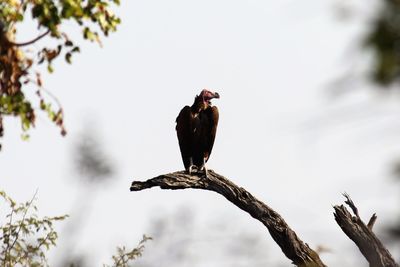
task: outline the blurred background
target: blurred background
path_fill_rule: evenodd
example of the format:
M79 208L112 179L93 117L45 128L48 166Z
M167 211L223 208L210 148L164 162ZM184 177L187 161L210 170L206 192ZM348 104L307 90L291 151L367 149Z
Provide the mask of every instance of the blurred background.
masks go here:
M215 1L151 0L147 1L123 1L116 11L123 20L118 32L103 41L103 48L83 41L72 66L57 61L54 74L45 76L45 87L62 102L68 135L64 138L59 135L59 130L42 114L28 141L21 141L19 120L5 119L6 131L0 156L1 175L0 186L18 201L28 200L38 188L39 214L52 215L67 213L71 217L59 225L58 247L49 252L51 265L99 266L109 263L117 245L135 246L144 234L154 237L146 245L143 257L134 263L141 267L286 266L290 264L263 225L215 193L195 190L169 191L157 189L131 193L129 187L132 180L144 180L165 173L183 169L175 131L175 119L182 106L192 104L194 98L204 87L217 91L222 97L212 102L220 109L220 121L214 148L207 166L230 179L276 210L306 243L321 250L321 258L328 266L367 266L367 262L350 239L343 233L334 220L332 206L343 202L342 192L349 193L366 222L375 211L378 216L375 231L396 259L400 262L400 116L400 2L393 0L380 1L338 0L301 2L292 0L276 1Z

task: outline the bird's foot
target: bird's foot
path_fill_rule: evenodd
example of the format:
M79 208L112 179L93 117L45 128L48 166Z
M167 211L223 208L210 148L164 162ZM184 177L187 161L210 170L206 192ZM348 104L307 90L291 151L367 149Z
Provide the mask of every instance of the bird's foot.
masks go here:
M208 172L206 166L206 164L205 164L207 160L206 158L203 158L203 163L201 168L199 169L204 170L204 174L207 179L208 177Z
M187 173L188 171L189 175L193 175L191 174L193 173L195 168L198 168L194 165L190 165L188 169L187 168Z
M208 178L208 171L205 165L204 165L202 169L204 172L205 179L206 178Z

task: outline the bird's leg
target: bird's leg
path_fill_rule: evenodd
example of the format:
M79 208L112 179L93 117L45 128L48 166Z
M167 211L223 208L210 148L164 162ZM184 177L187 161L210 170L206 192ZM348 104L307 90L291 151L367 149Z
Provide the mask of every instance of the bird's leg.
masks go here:
M193 165L190 165L187 171L188 171L189 175L193 174L192 173L192 169Z
M188 169L189 176L190 175L192 175L194 165L193 164L193 159L194 158L190 157L190 165Z
M202 168L204 171L205 177L208 178L208 172L205 164L205 160L207 159L203 158L203 164Z

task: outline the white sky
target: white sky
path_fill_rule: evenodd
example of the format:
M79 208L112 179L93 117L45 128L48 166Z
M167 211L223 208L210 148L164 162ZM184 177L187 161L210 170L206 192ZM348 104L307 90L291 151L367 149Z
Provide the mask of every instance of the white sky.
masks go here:
M337 76L366 63L357 52L366 12L361 1L352 1L354 16L342 22L335 14L340 1L294 1L226 0L216 1L151 0L147 1L124 1L116 12L123 18L118 32L103 40L104 47L100 48L95 44L82 44L82 53L74 57L72 66L59 62L53 75L46 75L45 84L62 102L66 114L67 138L60 137L56 128L41 114L28 142L20 141L19 122L6 119L6 131L0 156L1 188L20 201L28 200L39 187L38 207L45 215L71 213L80 190L72 169L73 145L79 138L85 123L92 121L105 150L116 164L117 176L96 194L88 215L89 219L76 246L90 249L98 266L107 261L117 243L136 244L154 213L167 214L179 208L181 204L192 207L200 221L205 223L229 216L240 228L251 229L264 236L269 252L278 261L289 264L264 227L215 193L196 191L163 191L156 189L134 193L128 192L132 179L142 180L183 168L174 128L176 115L184 105L190 104L202 88L209 88L220 93L221 99L213 101L220 109L220 122L213 152L208 166L242 186L281 214L302 240L314 247L319 244L328 245L334 253L321 255L324 261L331 266L364 262L356 248L340 230L333 218L331 205L343 203L341 193L345 191L351 195L366 220L376 211L378 215L377 228L394 220L394 211L398 211L398 189L390 178L390 167L400 154L398 116L400 111L397 96L389 97L371 91L367 83L360 83L341 98L330 97L329 85ZM222 266L199 258L196 266ZM350 249L354 258L338 256Z

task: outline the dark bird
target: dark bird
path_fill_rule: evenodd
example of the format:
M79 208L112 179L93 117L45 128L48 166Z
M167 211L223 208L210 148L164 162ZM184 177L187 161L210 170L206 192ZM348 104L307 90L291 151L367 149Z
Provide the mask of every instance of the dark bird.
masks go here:
M204 169L204 172L207 177L207 170L205 164L209 159L213 146L216 134L219 116L218 108L216 106L212 106L211 101L214 98L219 98L219 94L217 92L213 92L203 89L200 94L195 97L193 105L183 107L176 119L176 130L183 162L186 170L191 174L194 166L199 170Z

